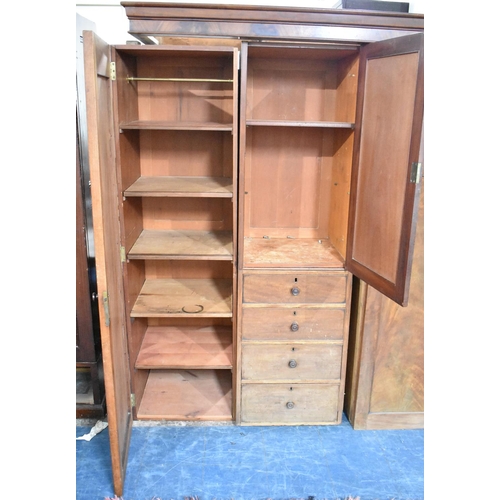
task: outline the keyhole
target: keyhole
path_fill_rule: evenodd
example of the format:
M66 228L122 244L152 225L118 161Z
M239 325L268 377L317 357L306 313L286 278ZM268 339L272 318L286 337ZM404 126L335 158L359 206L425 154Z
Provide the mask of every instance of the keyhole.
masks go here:
M293 346L291 350L294 351L295 351L295 348Z
M296 284L298 282L298 278L296 278L294 280Z

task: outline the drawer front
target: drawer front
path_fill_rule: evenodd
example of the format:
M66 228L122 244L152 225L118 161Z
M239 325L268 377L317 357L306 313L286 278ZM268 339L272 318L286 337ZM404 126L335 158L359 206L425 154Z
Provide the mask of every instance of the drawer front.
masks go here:
M341 272L329 274L299 273L271 274L246 274L243 278L243 302L250 303L345 303L347 278L346 273Z
M299 307L295 308L275 307L243 307L242 314L242 340L343 340L345 309L321 308L309 308Z
M293 381L316 380L339 380L341 375L342 351L342 345L334 344L311 344L288 343L284 344L245 344L242 348L242 380L288 380Z
M324 423L333 424L340 423L338 416L339 386L332 384L243 384L241 398L241 423L256 424L302 424Z

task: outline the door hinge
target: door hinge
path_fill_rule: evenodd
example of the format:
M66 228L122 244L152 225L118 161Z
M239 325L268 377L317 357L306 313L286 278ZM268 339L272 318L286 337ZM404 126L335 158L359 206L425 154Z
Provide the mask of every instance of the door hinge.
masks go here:
M121 263L125 263L126 261L126 255L125 248L124 246L120 246L120 257Z
M136 399L135 394L132 393L130 396L130 402L132 407L135 407L136 405Z
M419 162L413 162L411 167L411 171L410 182L413 183L417 184L420 182L421 172L421 163Z
M110 323L109 306L108 294L106 290L103 293L103 303L105 318L105 326L109 328Z
M112 81L115 81L116 79L116 63L114 62L110 62L109 65L109 76Z

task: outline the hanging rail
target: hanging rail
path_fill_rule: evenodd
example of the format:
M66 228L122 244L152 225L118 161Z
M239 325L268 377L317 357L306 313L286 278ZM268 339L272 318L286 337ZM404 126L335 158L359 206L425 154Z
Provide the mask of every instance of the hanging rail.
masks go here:
M153 78L131 77L126 77L127 82L136 81L162 81L185 82L207 82L228 83L232 83L234 79L217 79L195 78Z

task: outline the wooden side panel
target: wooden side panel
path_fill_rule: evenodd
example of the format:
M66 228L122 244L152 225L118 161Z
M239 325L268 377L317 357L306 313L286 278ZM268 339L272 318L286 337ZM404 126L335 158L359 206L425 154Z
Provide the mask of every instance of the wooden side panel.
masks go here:
M82 191L82 175L80 163L79 140L78 132L76 135L76 173L75 177L76 181L76 362L92 362L96 361L96 354L94 344L94 337L89 279L87 259L87 246L85 232L86 231L84 213L84 205Z
M377 347L375 354L370 412L424 412L424 272L423 239L424 235L423 212L423 203L421 203L415 248L413 269L414 277L411 282L409 306L405 309L399 307L371 287L368 292L365 328L373 328L376 324L373 320L374 313L380 317L377 332L366 331L366 335L376 333Z
M113 135L111 87L108 75L109 46L91 32L85 31L84 36L84 46L90 176L92 185L92 200L95 246L95 253L103 361L106 392L113 479L115 495L122 496L131 429L130 385L121 262L119 247L120 243L119 232L118 198Z
M342 261L345 261L347 241L348 227L349 195L351 187L351 180L354 134L350 131L343 131L337 130L333 137L334 150L332 176L329 228L329 237L330 241L334 247L342 257Z
M422 194L420 202L408 307L402 308L374 289L362 283L357 282L351 327L351 336L349 346L349 370L346 387L346 412L350 421L355 429L378 429L423 428L424 424L424 218L423 185L422 180Z
M418 204L419 182L412 182L412 165L418 161L423 115L423 35L420 34L370 45L361 50L360 71L361 75L354 152L353 187L351 197L349 239L347 249L347 265L351 272L400 304L406 305L408 297L409 273L411 266L416 210Z

